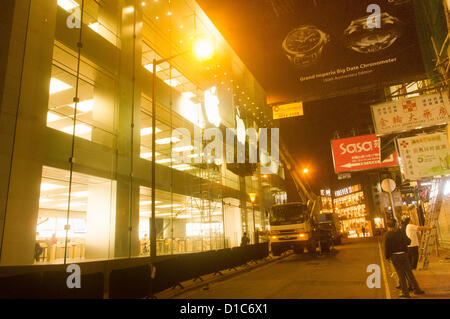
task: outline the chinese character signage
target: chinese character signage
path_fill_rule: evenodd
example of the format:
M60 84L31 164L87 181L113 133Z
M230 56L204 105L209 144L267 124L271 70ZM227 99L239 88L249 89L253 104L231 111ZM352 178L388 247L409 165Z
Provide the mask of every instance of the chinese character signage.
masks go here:
M295 102L297 103L293 103L287 104L274 106L273 109L273 119L279 119L291 117L302 116L303 114L303 103L301 102Z
M444 93L440 94L436 94L422 95L417 97L406 99L402 99L371 106L375 130L378 135L395 133L418 128L431 126L448 123L450 114L450 105L448 95Z
M399 153L401 158L401 168L405 179L414 180L441 175L450 174L450 158L448 141L446 133L436 133L405 138L398 138L397 140Z
M381 163L380 146L380 139L374 134L370 135L358 136L343 139L333 140L331 141L333 158L335 170L336 173L365 170L382 167L397 166L398 164L396 153L394 153Z

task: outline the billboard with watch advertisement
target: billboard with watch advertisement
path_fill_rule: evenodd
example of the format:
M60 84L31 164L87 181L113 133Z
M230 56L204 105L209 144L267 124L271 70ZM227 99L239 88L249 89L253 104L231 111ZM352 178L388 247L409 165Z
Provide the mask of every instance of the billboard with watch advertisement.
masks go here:
M329 97L365 91L368 87L383 86L423 78L425 72L415 24L414 1L410 0L231 0L224 1L210 0L197 0L201 7L214 22L221 33L266 90L268 103L275 104L287 103L301 99L306 102Z

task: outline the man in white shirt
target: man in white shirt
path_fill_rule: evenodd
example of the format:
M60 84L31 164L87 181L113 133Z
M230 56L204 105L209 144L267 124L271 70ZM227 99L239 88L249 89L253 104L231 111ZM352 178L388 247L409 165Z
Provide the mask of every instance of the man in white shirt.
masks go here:
M418 257L419 241L417 232L420 231L430 230L434 228L436 226L421 226L415 225L410 222L410 218L409 217L405 220L406 226L406 234L411 241L410 245L408 245L408 252L411 268L415 270L417 267L418 261Z

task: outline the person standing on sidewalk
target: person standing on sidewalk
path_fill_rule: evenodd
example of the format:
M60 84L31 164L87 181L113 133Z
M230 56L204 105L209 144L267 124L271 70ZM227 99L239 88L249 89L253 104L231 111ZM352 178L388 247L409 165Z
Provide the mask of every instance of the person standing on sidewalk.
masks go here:
M409 218L408 217L405 221L406 225L406 234L411 241L410 245L408 245L408 252L411 268L415 270L417 267L419 256L419 243L417 231L422 231L431 230L436 227L434 226L419 226L411 223Z
M391 261L399 278L402 295L399 297L410 298L410 296L407 281L411 284L415 294L418 295L424 294L424 290L421 290L412 272L407 252L407 247L411 241L402 230L396 228L396 220L391 220L387 222L388 230L384 238L384 244L385 258Z

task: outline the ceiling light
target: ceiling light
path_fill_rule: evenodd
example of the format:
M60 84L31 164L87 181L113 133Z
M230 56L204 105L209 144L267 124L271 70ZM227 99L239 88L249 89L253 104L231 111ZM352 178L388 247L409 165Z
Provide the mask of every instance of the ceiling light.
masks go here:
M90 133L92 130L92 128L91 127L84 124L77 124L75 127L75 134L76 136L81 135L86 133ZM73 134L73 125L65 127L60 131L62 131L69 134Z
M98 33L99 23L97 22L93 23L91 23L88 25L89 27L90 28L94 31Z
M160 145L165 144L169 144L172 140L172 143L176 143L180 141L180 139L176 137L169 138L168 136L168 138L164 138L156 140L155 143Z
M40 198L39 201L41 203L51 202L54 201L54 200L46 198Z
M65 10L65 11L70 12L71 12L71 10L79 6L75 1L71 0L58 0L57 2L58 6L59 6Z
M148 205L152 203L151 199L150 201L140 201L140 205ZM162 202L160 201L155 201L155 204L160 203Z
M164 159L156 160L156 163L160 164L167 163L168 163L172 161L170 158L168 158Z
M182 25L180 25L179 28L182 29L185 27Z
M159 17L157 16L154 18L157 20L159 20Z
M48 183L41 183L40 190L41 192L46 191L57 189L63 188L65 187L60 185Z
M172 14L173 13L169 11L167 14L167 15L171 16Z
M148 158L152 157L152 152L147 152L145 153L141 153L140 156L142 158ZM155 156L159 156L160 155L157 151L155 154Z
M184 205L178 204L167 204L165 205L159 205L155 207L160 208L176 207L180 207Z
M50 94L52 94L60 92L72 88L70 85L55 78L51 78L50 83Z
M77 110L81 111L82 112L88 112L92 111L94 104L94 100L92 99L88 100L85 100L78 103L77 104ZM71 103L73 104L69 104L70 107L75 108L75 103Z
M191 145L187 145L185 146L177 147L172 149L172 151L179 152L190 151L194 149L195 148Z
M145 67L148 71L153 72L153 65L152 63L150 64L144 65L144 69ZM158 64L156 67L156 72L160 72L162 69Z
M177 79L168 79L163 81L165 82L165 83L173 87L175 87L181 84Z
M144 136L152 134L152 127L145 127L147 128L142 128L140 131L141 136ZM155 128L155 132L157 133L161 132L161 130L157 128Z
M62 117L54 113L49 111L47 114L47 123L55 122L56 121L62 119Z
M171 167L178 170L189 170L194 168L186 164L178 164L180 165L175 165Z

